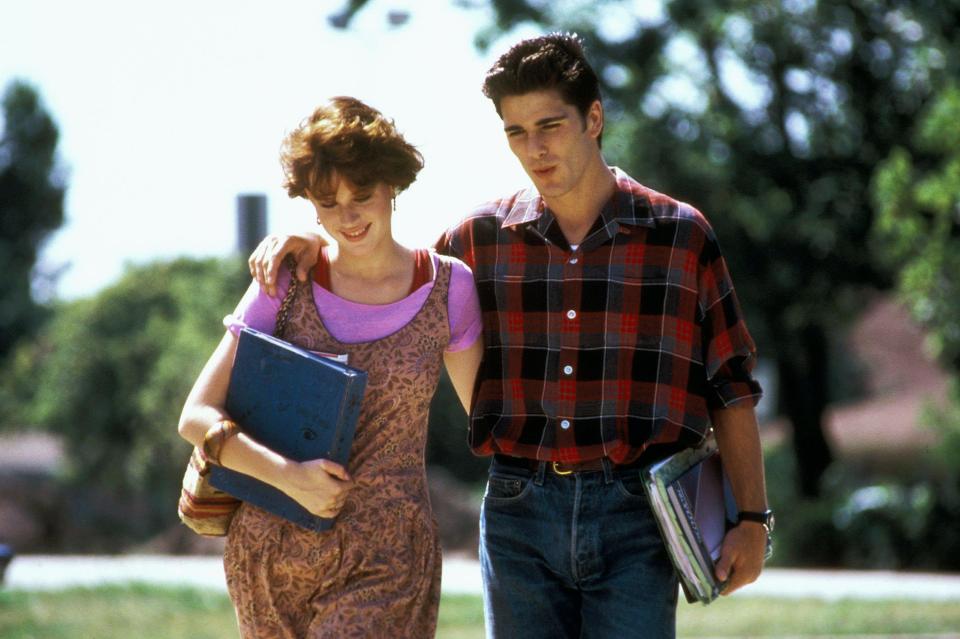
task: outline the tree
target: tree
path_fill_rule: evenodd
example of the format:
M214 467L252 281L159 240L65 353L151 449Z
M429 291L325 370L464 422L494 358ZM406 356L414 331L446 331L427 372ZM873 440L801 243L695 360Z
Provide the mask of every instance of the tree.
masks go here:
M32 332L44 316L44 309L34 301L31 293L32 273L40 248L47 236L63 224L64 181L56 163L56 148L59 135L56 124L44 108L35 89L22 81L14 81L7 89L3 98L3 133L0 139L0 272L4 273L0 287L0 359L6 355L16 341Z
M905 139L915 117L937 87L960 68L960 7L957 2L801 0L763 1L673 0L662 3L662 15L639 16L636 3L617 0L546 3L535 0L490 0L496 23L477 37L480 47L520 25L575 31L587 37L588 53L603 82L607 120L605 155L649 185L690 202L705 211L717 229L752 328L763 351L775 355L780 386L781 410L791 421L800 493L813 497L833 456L822 427L825 407L836 396L832 370L832 338L859 309L866 289L889 286L889 275L865 248L874 213L868 191L874 165ZM344 15L357 13L366 2L351 2Z
M943 90L926 109L918 121L914 138L914 152L899 146L877 168L873 185L874 202L878 212L873 231L875 249L887 262L901 266L896 282L898 292L914 316L927 330L932 351L953 376L952 400L953 406L943 411L928 412L927 418L938 426L945 438L943 451L957 469L956 456L960 451L960 126L960 87L952 85Z
M59 305L47 326L32 340L19 346L12 359L12 378L2 384L18 386L23 422L64 437L69 467L64 472L67 485L84 494L83 507L73 512L74 524L91 531L91 539L102 539L94 531L108 528L114 535L107 543L145 537L175 522L180 481L191 447L177 435L178 418L189 389L223 333L222 317L235 306L249 280L245 265L238 260L181 260L130 267L118 282L90 298Z
M887 262L900 266L896 290L915 318L926 329L931 350L952 375L947 405L926 408L922 419L941 436L933 453L942 469L931 483L926 534L921 540L923 550L936 560L937 567L955 564L960 546L960 536L951 533L960 521L960 361L960 126L960 86L954 84L944 88L924 110L917 122L912 142L913 150L897 146L877 168L872 191L878 214L873 227L874 248Z
M919 119L915 137L916 159L907 148L897 147L877 168L873 188L874 202L878 212L873 231L876 249L889 262L900 266L896 287L915 318L927 328L933 352L956 375L960 374L960 126L960 87L952 86L943 91Z

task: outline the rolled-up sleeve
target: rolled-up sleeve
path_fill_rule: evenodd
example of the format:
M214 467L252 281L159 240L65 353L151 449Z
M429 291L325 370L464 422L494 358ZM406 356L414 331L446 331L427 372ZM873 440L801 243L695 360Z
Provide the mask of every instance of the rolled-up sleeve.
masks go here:
M757 355L756 346L747 328L727 267L713 233L708 233L699 260L699 296L701 320L702 354L709 383L712 393L707 399L711 409L728 407L748 400L755 406L762 395L762 388L752 375Z

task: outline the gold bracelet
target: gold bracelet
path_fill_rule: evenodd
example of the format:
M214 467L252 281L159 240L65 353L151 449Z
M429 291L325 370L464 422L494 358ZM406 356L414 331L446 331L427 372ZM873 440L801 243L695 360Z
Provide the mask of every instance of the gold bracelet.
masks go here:
M231 420L221 420L208 430L204 438L202 450L208 463L213 463L217 465L221 465L220 458L223 446L228 439L239 433L239 427L237 423Z

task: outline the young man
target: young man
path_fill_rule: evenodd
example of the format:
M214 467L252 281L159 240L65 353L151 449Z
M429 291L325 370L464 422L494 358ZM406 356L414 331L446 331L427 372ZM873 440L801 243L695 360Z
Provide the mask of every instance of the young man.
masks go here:
M536 187L484 205L443 235L436 248L462 259L472 267L484 316L485 354L475 387L469 441L476 454L493 456L480 524L487 629L489 637L673 637L678 584L640 484L638 469L674 451L699 443L712 423L743 521L725 536L717 577L729 580L727 594L756 579L762 567L770 521L754 405L761 391L750 373L756 355L713 231L698 210L643 186L605 162L599 146L605 118L597 80L575 35L555 34L519 42L489 70L483 89L501 116L509 145ZM307 263L317 248L299 239L283 242L268 239L250 260L254 274L273 271L279 258L293 246Z

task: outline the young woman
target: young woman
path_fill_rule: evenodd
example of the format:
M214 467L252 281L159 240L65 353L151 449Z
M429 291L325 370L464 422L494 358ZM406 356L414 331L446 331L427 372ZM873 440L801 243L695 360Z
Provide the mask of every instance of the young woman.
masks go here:
M309 200L319 222L335 242L322 249L310 283L297 295L288 316L286 339L311 350L347 355L350 365L367 371L368 383L348 467L324 459L299 463L286 459L244 436L223 408L239 331L243 325L272 334L279 305L291 281L291 272L282 271L275 285L265 291L254 282L233 313L224 319L227 331L188 396L179 426L181 435L196 446L214 432L219 463L275 485L317 515L336 518L334 529L320 533L311 532L248 504L242 504L230 527L224 561L228 587L243 637L429 637L434 635L439 600L441 557L425 479L424 454L428 408L444 362L460 398L467 407L482 350L480 312L471 272L462 262L427 251L407 249L394 239L391 227L394 197L413 182L423 160L380 112L353 98L337 97L315 111L284 142L282 157L288 195Z

